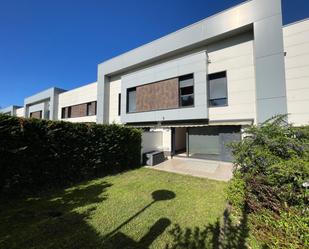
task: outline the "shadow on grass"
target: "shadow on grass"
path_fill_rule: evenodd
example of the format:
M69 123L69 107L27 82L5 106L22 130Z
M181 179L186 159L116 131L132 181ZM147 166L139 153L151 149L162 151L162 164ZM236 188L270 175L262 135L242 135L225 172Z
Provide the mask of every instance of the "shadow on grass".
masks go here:
M96 208L98 203L102 202L108 198L106 191L112 185L106 182L100 182L89 185L80 185L79 188L72 188L49 198L33 198L22 201L18 201L0 205L0 248L11 249L21 248L25 249L30 248L42 249L61 248L71 249L108 248L148 248L158 236L162 234L171 223L170 219L164 218L158 219L144 235L139 241L135 241L119 230L147 209L157 202L168 200L175 198L175 194L167 190L159 190L152 193L153 200L146 206L130 217L110 233L105 236L97 232L87 221L90 215Z
M103 249L124 248L145 249L149 248L158 237L167 230L171 223L169 219L165 217L160 217L138 240L134 240L120 230L152 206L158 202L171 200L176 197L175 193L168 190L158 190L151 193L152 201L140 210L133 214L120 224L111 232L103 236L103 235L95 230L88 222L90 216L96 209L99 203L103 202L109 197L106 192L112 185L106 182L95 182L90 185L81 185L77 188L72 188L48 198L34 198L26 200L22 202L13 202L5 204L0 203L0 249L8 248L13 249L19 248L26 249L30 248L41 249ZM228 209L223 214L224 220L221 224L219 220L214 224L208 225L203 229L195 228L193 229L176 226L170 231L173 239L172 243L166 246L167 249L188 249L221 248L225 249L232 248L246 248L246 238L248 237L247 218L246 212L243 212L243 216L239 224L233 224ZM141 229L136 226L136 230Z
M107 199L106 190L112 185L104 181L89 185L81 185L77 188L71 188L65 191L60 192L56 195L50 197L38 198L30 198L20 201L11 201L1 204L0 218L1 222L0 227L0 248L81 248L100 248L102 241L98 233L87 224L87 219L91 213L96 209L97 204Z
M182 228L177 224L170 232L173 238L173 243L166 245L166 249L243 249L248 248L246 241L249 235L249 229L247 225L248 221L247 212L244 210L242 213L242 217L240 220L239 224L235 224L230 217L230 212L227 207L223 214L223 221L224 222L220 223L219 219L213 224L207 225L203 230L196 226L194 229L188 228Z
M154 204L158 202L163 201L174 199L177 195L173 192L168 190L163 189L152 192L152 202L151 202L121 224L111 232L104 237L105 243L104 243L106 248L128 248L147 249L153 242L156 238L162 234L171 223L171 221L167 218L161 218L155 222L155 223L143 237L139 241L135 241L124 234L119 232L121 228L130 222L138 216L143 212Z

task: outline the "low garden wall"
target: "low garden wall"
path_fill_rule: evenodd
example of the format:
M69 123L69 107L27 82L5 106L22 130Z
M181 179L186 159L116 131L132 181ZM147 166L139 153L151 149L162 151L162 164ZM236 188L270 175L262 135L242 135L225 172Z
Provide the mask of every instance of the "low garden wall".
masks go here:
M138 167L140 165L141 147L141 133L138 129L130 128L118 125L105 125L87 124L19 118L0 114L0 194L6 193L15 194L22 192L36 192L51 188L64 186L84 180L119 172Z

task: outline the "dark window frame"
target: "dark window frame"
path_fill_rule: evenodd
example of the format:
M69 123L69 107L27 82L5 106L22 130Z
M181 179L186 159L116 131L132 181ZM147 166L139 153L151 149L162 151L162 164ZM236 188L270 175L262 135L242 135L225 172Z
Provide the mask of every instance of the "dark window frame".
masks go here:
M118 96L118 116L122 115L121 114L121 93L119 93Z
M129 111L129 93L135 91L135 93L137 88L135 87L131 87L133 88L127 88L126 101L126 112L129 113L135 113L137 112L136 109L135 107L135 111ZM136 98L135 101L136 103Z
M97 115L97 101L90 101L92 102L83 103L75 105L63 107L61 110L61 119L73 118L72 117L72 107L74 107L82 105L86 105L86 109L85 114L84 116L79 116L75 118L91 116L93 116ZM94 113L91 113L90 115L89 110L91 109L89 109L93 104L94 106Z
M64 119L65 117L66 111L66 107L63 107L61 110L61 118Z
M178 108L190 108L194 107L195 103L195 86L194 88L195 82L194 77L194 73L190 73L190 74L183 75L178 77L179 91L178 95L179 99L179 103ZM193 103L190 105L182 105L182 97L192 96L193 98ZM191 79L191 77L193 82L192 86L180 87L180 83L182 79L183 80ZM192 93L188 94L182 94L182 89L187 88L191 87L190 88L192 87Z
M209 108L224 107L228 106L228 86L227 71L225 70L226 71L221 71L213 73L207 75L207 92L208 106ZM210 92L210 78L213 77L219 78L220 74L222 76L221 78L225 77L226 81L226 98L215 98L211 99ZM213 100L214 101L222 101L220 100L225 100L225 103L221 105L215 105L211 104Z
M67 114L67 118L71 118L71 111L72 107L71 109L72 106L67 107L68 109Z

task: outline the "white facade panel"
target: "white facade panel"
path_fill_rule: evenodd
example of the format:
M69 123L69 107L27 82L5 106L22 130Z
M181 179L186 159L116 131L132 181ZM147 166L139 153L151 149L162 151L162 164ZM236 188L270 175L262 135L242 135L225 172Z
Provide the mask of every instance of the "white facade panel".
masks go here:
M75 118L59 119L59 120L72 122L73 123L85 122L90 123L94 122L95 124L96 120L96 116L94 115L92 116L76 117Z
M162 150L163 146L163 132L161 131L153 131L149 132L143 132L142 135L142 153L149 152L155 150Z
M289 119L294 125L309 125L309 53L309 20L305 20L288 26L283 28L284 40L284 49L286 53L285 62L286 74L287 96Z
M209 107L209 120L212 121L240 119L255 119L256 115L255 77L253 47L253 41L249 41L232 46L228 46L222 49L209 53L209 58L210 62L208 68L208 74L224 71L227 71L228 105L223 107Z
M16 110L16 116L19 117L24 117L24 108L22 107L17 109Z
M109 107L109 123L120 123L120 116L118 115L119 101L118 97L121 92L121 80L118 76L118 78L112 78L109 83L110 84L109 88L110 88Z
M306 31L308 31L309 29L308 22L309 24L309 19L306 19L295 23L293 23L284 27L283 29L283 33L285 38L291 35L296 35L294 34L300 33Z

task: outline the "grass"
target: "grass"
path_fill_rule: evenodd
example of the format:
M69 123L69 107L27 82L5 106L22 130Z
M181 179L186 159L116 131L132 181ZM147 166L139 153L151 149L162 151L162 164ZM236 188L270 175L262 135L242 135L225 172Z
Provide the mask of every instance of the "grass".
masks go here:
M172 244L174 238L170 232L177 223L182 228L193 228L198 227L202 229L206 226L215 224L222 215L226 206L226 198L224 192L227 183L217 181L197 178L142 168L113 176L106 177L83 183L53 194L28 198L23 200L1 201L0 208L0 248L24 248L40 248L44 249L57 248L84 248L164 248L168 244Z

